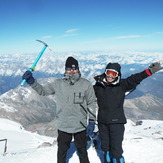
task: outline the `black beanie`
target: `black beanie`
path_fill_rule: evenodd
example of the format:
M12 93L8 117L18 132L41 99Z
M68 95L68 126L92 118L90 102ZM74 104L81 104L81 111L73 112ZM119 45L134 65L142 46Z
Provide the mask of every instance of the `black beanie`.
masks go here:
M78 68L78 62L75 58L71 57L68 57L65 64L65 67L72 68Z
M115 70L119 72L121 71L121 67L119 63L108 63L108 64L105 69L111 69Z

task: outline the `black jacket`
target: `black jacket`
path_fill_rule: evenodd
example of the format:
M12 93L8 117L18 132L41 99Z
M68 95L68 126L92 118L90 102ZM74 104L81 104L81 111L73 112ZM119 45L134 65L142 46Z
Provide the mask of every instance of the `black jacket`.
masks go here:
M123 106L126 92L136 88L137 85L140 84L141 81L150 75L149 71L148 69L144 71L133 75L132 75L125 79L121 79L121 76L119 76L119 79L117 83L115 84L111 84L107 85L104 81L105 77L105 74L100 75L95 77L96 82L94 86L95 93L97 98L98 108L99 106L98 117L98 122L107 124L118 123L126 123L126 118L124 112Z

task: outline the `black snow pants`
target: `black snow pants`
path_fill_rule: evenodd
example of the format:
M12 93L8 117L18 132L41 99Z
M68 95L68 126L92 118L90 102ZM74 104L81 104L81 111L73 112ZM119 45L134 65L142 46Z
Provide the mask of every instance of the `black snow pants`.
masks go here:
M58 144L57 163L66 163L66 158L67 152L70 147L70 142L71 144L72 137L74 137L74 142L77 149L78 154L80 162L81 163L89 163L89 161L86 147L87 145L86 130L84 130L84 131L72 134L73 133L68 133L58 130L58 136L57 140Z
M99 132L99 136L101 141L101 147L104 152L109 151L110 151L111 155L112 158L119 159L122 157L123 150L122 148L122 144L124 133L125 127L124 129L124 124L108 124L98 123Z

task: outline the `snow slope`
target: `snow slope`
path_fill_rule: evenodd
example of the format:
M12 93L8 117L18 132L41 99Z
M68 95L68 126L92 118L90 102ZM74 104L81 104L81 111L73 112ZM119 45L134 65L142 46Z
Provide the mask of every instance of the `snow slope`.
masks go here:
M0 119L0 140L3 139L7 139L7 153L13 153L25 151L36 148L44 142L48 142L47 141L52 143L54 140L54 138L43 136L41 136L35 133L27 132L29 131L24 130L23 126L13 121L12 121L5 119ZM0 153L4 152L3 151L4 146L4 142L0 142Z
M24 130L21 125L12 121L5 119L0 119L0 139L8 139L7 146L7 154L3 155L4 146L4 142L0 142L0 163L37 163L35 162L42 163L56 163L57 161L56 157L57 153L57 146L54 142L54 145L48 147L36 148L44 142L49 142L51 145L56 139L54 138L41 136L36 133L32 133ZM126 163L163 163L163 121L149 120L143 120L142 125L136 125L132 121L128 120L126 127L125 135L123 143L124 152L124 156L126 160ZM89 158L91 163L100 163L100 159L97 155L96 150L92 145L88 150ZM69 163L79 163L78 158L75 151L72 158L71 156Z

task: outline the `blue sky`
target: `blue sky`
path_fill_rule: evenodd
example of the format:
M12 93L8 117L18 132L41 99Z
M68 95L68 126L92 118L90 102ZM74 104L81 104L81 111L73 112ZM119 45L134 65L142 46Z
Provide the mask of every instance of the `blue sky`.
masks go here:
M163 50L163 0L0 0L0 18L1 22L0 27L0 54L25 53L30 53L37 52L40 48L41 44L34 40L39 39L44 41L55 51L69 51L98 50L121 49L146 49Z

